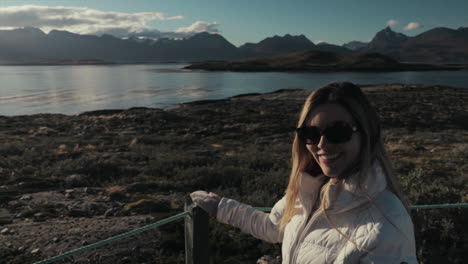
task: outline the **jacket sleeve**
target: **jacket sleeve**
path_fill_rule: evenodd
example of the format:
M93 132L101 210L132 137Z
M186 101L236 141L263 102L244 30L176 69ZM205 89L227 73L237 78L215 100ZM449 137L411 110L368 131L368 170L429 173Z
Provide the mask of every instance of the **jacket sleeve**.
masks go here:
M278 243L282 242L283 235L280 231L280 221L284 211L285 203L284 198L277 202L269 214L258 210L248 205L243 204L231 199L222 198L218 206L217 217L218 221L241 229L245 233L250 234L259 239L272 243Z
M397 224L396 226L389 223L375 225L364 242L363 245L365 252L360 259L359 263L366 264L380 263L385 264L395 263L402 264L418 264L415 246L414 233L410 216L406 215L395 219Z

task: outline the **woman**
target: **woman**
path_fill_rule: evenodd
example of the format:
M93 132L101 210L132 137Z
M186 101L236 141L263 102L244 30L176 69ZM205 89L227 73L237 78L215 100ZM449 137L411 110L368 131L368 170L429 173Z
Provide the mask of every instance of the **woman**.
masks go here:
M282 242L282 263L417 263L413 227L406 202L398 186L397 180L385 151L381 136L381 132L377 114L359 87L349 83L333 83L312 92L306 101L301 113L292 148L292 168L285 196L275 204L270 214L263 213L251 207L230 199L219 197L215 194L198 191L191 194L193 201L199 206L217 217L217 221L239 227L242 231L269 242Z

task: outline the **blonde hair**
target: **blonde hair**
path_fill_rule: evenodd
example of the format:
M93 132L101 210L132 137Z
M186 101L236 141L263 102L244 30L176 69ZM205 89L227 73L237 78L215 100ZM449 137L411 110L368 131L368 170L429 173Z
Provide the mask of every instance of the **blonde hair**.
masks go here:
M351 83L343 82L345 83L333 83L313 91L307 98L301 111L297 127L302 127L310 117L311 110L322 104L331 103L335 103L341 105L350 113L358 127L359 132L361 135L361 150L355 163L347 170L345 174L339 176L338 180L343 180L352 174L357 173L358 176L359 188L363 189L362 185L365 181L374 162L378 161L383 169L387 182L387 188L397 196L401 200L407 211L409 211L407 202L402 193L391 163L385 150L381 135L380 122L377 113L359 87ZM296 134L293 142L292 151L292 165L289 182L286 191L286 207L280 223L280 228L282 231L296 213L295 205L299 197L301 177L301 172L307 171L315 161L306 146ZM321 209L325 212L331 205L332 201L328 201L325 195L331 182L331 180L323 186L320 195ZM349 240L349 237L344 234L333 225L326 214L327 221L342 235Z

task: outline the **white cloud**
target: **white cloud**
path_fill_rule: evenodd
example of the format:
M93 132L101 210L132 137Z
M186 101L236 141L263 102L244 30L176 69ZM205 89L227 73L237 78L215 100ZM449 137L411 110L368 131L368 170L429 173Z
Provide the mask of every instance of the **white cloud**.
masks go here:
M166 20L172 20L179 19L183 19L184 17L180 15L177 16L167 17Z
M128 34L129 37L147 38L152 39L167 38L176 39L187 38L201 32L220 33L220 30L218 29L219 23L215 22L210 23L202 21L198 21L187 27L182 27L177 29L173 32L162 32L158 30L154 29L147 29L137 32Z
M399 22L399 21L392 19L388 21L387 20L387 25L390 26L394 26L400 23Z
M145 29L145 30L138 32L133 32L126 35L129 37L134 37L142 39L152 39L154 40L162 38L177 39L187 38L188 37L193 35L194 34L189 34L173 32L162 32L156 29Z
M197 21L191 25L187 27L182 27L177 29L175 32L179 33L192 34L203 32L215 33L219 33L220 32L218 28L216 28L220 25L216 22L210 22L212 23L201 21Z
M406 31L422 28L423 26L423 25L417 22L411 22L406 26L404 28L405 32Z
M184 16L167 16L163 13L159 12L147 12L129 13L106 11L102 11L85 7L44 6L34 5L24 5L22 6L16 6L0 7L0 29L7 29L23 27L35 27L47 32L53 29L64 30L81 34L91 34L96 35L109 34L121 37L137 32L151 31L148 26L149 21L162 20L182 19Z

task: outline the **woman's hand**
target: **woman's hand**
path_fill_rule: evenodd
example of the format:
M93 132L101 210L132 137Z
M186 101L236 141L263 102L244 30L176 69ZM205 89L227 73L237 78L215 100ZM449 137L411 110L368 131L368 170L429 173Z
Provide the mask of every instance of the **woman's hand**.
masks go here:
M205 191L200 190L191 193L190 196L195 205L199 206L200 207L205 211L212 216L216 217L218 205L221 199L217 194L211 192L209 193Z

